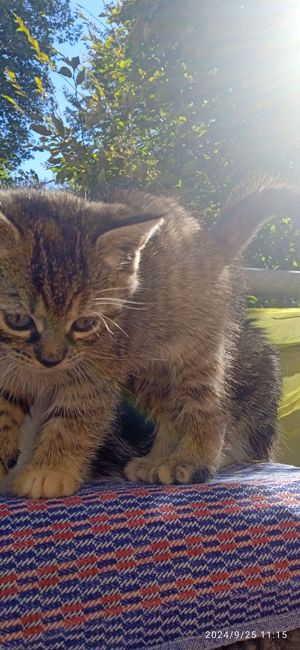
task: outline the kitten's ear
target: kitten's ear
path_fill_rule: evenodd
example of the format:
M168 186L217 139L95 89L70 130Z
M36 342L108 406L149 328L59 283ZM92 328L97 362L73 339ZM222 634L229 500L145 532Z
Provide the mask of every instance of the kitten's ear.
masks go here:
M97 249L101 253L105 260L110 266L114 266L127 258L128 260L136 258L138 253L143 249L151 238L158 233L164 221L163 217L156 217L152 218L147 215L143 221L140 220L144 217L139 217L139 221L135 218L128 219L126 225L120 224L113 224L111 229L98 236L96 243Z
M20 233L18 229L11 223L4 214L0 210L0 257L6 253L10 252L16 245L20 240Z

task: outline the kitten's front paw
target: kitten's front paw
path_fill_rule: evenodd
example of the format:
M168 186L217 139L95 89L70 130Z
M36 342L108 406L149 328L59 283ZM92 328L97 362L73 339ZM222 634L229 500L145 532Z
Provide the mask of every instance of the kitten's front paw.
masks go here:
M140 481L162 484L175 484L198 483L202 483L208 480L212 473L209 468L202 466L191 461L179 460L170 458L166 460L164 464L157 466L153 465L153 460L148 459L147 457L137 457L128 463L125 469L125 474L129 481L135 482Z
M13 484L12 490L18 497L26 497L34 499L45 498L54 498L73 495L80 486L80 481L77 480L63 468L57 469L31 467L20 472Z
M209 468L202 466L191 461L180 460L173 460L171 458L158 468L157 473L157 482L164 484L177 484L200 483L206 482L212 473Z
M152 473L155 473L155 467L153 467L153 462L146 456L142 457L137 457L130 461L125 468L124 472L127 479L132 482L142 481L147 482L156 482L154 476L152 480Z

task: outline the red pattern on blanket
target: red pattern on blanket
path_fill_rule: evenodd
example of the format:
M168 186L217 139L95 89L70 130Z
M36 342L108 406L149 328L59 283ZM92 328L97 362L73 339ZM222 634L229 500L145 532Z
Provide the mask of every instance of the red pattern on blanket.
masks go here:
M300 624L300 469L277 465L263 465L231 470L206 485L178 486L154 486L122 484L97 484L83 489L80 494L64 499L34 501L1 497L0 502L0 647L6 650L35 650L71 648L75 650L130 650L212 648L225 643L212 638L211 630L254 630L260 634L262 622L275 631L281 616L290 630Z

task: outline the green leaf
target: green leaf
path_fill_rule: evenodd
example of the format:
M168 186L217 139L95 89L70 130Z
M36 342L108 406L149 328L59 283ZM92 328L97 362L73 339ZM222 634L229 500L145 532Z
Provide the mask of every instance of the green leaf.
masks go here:
M16 31L20 32L24 32L26 36L28 41L35 53L35 58L40 62L49 64L53 69L54 65L50 59L49 56L40 49L39 43L37 39L33 38L30 31L22 19L22 18L15 14L14 13L15 22L19 25Z
M83 68L78 74L76 78L76 85L79 85L84 81L85 77L85 71Z
M31 124L31 129L41 135L47 136L51 135L51 131L48 130L44 125L38 124Z
M60 158L53 156L51 156L48 160L49 163L53 165L56 165L61 163L62 159L60 156Z
M120 69L124 69L128 68L131 62L131 60L129 59L124 59L126 60L121 60L118 65Z
M38 123L41 119L41 114L40 114L36 112L31 112L29 116L31 120L35 122L38 121Z
M47 96L46 95L46 94L41 78L37 76L34 77L34 78L37 88L37 92L43 97Z
M78 56L74 56L76 57L72 57L69 64L73 69L74 71L80 64L80 57Z
M70 69L65 66L62 66L58 71L59 74L66 77L71 78L72 78L72 73Z
M25 112L24 112L13 98L7 95L3 94L2 97L4 98L12 104L14 105L14 106L20 113L25 114Z
M54 115L55 114L51 114L51 118L52 122L55 127L57 132L61 135L64 135L65 133L65 128L62 120Z
M7 76L10 80L15 82L16 80L16 76L15 72L7 68L5 70L6 77Z

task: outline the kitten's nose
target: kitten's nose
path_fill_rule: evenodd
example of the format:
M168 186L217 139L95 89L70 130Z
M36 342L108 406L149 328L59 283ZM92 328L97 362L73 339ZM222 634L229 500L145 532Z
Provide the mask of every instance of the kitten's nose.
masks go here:
M47 332L44 332L39 341L35 344L35 355L39 362L44 366L50 368L59 365L65 358L67 354L68 350L67 344L55 334Z
M60 364L64 359L66 355L64 354L62 357L58 358L46 358L41 355L37 354L37 359L46 367L52 367Z

